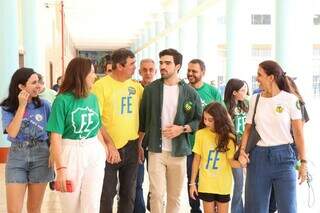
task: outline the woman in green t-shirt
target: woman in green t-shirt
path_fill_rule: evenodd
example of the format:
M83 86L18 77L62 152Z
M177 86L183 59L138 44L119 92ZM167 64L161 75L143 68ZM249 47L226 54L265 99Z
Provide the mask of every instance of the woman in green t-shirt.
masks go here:
M241 138L244 131L246 115L248 111L249 107L248 101L245 99L248 94L248 88L246 82L239 79L234 79L229 80L226 85L225 89L224 100L228 112L232 119L234 124L237 142L238 146L240 144ZM234 187L231 205L231 213L244 213L244 207L242 197L244 180L243 179L243 168L234 168L232 169L234 181Z
M52 153L57 176L55 184L55 188L60 192L62 212L74 213L83 212L98 213L100 208L100 198L103 184L106 155L106 150L100 131L101 125L100 112L96 96L89 92L92 86L96 77L93 66L90 59L82 58L78 57L71 60L67 67L63 82L60 88L59 93L52 106L52 112L49 119L47 129L51 134Z

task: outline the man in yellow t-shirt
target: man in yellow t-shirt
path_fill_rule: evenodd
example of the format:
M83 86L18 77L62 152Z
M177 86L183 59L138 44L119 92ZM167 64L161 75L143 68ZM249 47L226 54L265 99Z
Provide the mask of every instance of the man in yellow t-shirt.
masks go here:
M112 212L113 200L117 192L116 188L119 176L120 188L119 194L120 198L118 206L118 212L133 212L138 163L138 145L137 141L138 137L139 119L139 107L143 92L143 88L139 83L132 80L131 79L135 69L135 58L133 53L129 50L123 48L114 51L111 57L112 63L112 73L96 82L92 90L98 98L99 106L102 118L102 134L109 151L109 155L107 159L105 170L105 174L100 206L100 213L107 213Z

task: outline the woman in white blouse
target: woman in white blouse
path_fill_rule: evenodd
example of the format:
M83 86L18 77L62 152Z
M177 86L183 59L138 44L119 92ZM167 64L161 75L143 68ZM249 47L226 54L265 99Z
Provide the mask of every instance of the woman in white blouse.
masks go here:
M247 174L245 194L245 213L265 213L269 212L269 200L272 186L275 192L275 196L279 212L288 212L293 213L297 212L296 195L296 175L295 168L296 156L291 144L295 143L301 161L301 165L299 169L299 178L301 183L307 179L307 164L303 133L303 125L299 101L297 97L291 93L286 74L276 62L272 61L265 61L260 63L257 75L257 80L262 91L256 109L255 122L257 131L261 138L254 149L248 155L245 151L249 134L251 130L254 107L257 95L254 95L251 100L244 133L242 138L240 155L239 160L243 167L247 167ZM290 131L291 127L293 131L293 138Z

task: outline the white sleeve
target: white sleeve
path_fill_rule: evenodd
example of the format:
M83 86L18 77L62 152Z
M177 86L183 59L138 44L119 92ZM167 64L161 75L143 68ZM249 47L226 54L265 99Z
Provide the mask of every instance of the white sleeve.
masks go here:
M294 95L292 95L290 100L289 111L290 116L291 120L295 120L302 119L301 108L301 106L298 98Z
M255 103L257 96L257 94L256 94L252 96L249 103L249 110L246 117L246 123L248 124L252 124L252 120L253 116Z

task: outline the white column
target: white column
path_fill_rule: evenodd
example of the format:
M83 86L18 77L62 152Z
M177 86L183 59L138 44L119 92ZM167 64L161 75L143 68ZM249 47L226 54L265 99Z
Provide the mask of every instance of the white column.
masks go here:
M291 0L276 0L276 30L275 51L276 59L288 75L298 77L295 83L299 84L300 90L303 94L303 96L311 100L312 96L312 68L313 34L313 9L311 1Z
M165 43L165 48L173 48L178 50L179 48L179 33L178 29L175 29L175 30L171 32L166 36ZM164 13L165 19L165 28L167 29L174 25L177 21L178 20L178 16L176 11L167 11Z
M43 73L44 65L44 61L43 38L41 38L40 33L41 27L40 23L41 17L39 17L41 4L36 0L29 0L27 1L22 1L22 5L23 37L23 42L25 55L24 59L26 67L32 68L37 72Z
M158 36L165 30L165 22L163 13L159 13L156 18L155 23L155 35ZM159 52L165 49L165 37L160 37L160 38L156 43L156 51L155 60L158 61L159 61ZM157 64L158 66L158 63Z
M197 19L198 18L194 17L182 26L179 30L179 49L183 56L183 60L182 67L180 70L179 75L181 79L186 78L187 69L187 65L189 61L197 56L197 43L193 41L197 41ZM187 14L195 7L197 6L197 0L189 0L187 1L183 0L179 0L179 14L180 18L182 18Z
M143 47L142 54L143 52L142 57L144 58L148 57L149 53L148 54L148 49L145 47L147 46L145 46L149 39L149 35L148 30L146 25L144 29L143 28L142 41L143 41L142 44L144 48Z
M149 42L153 39L155 38L156 34L156 25L155 21L151 21L153 22L150 22L148 29L149 38ZM149 48L149 54L148 58L150 58L154 60L155 60L156 56L157 56L156 47L156 43L154 42L150 44L148 48Z
M226 81L232 77L237 77L243 79L250 79L249 73L240 70L245 70L249 62L250 48L249 37L248 35L250 23L249 6L249 0L226 0L226 35L227 41L226 45L227 49L227 64Z
M223 45L225 42L225 28L223 24L217 22L218 16L222 16L223 13L224 15L223 4L220 3L213 6L204 11L198 16L197 23L197 57L202 60L203 60L206 66L206 72L203 80L209 83L213 80L216 80L218 75L223 75L221 74L225 72L225 68L224 64L225 58L223 58L223 64L221 58L218 54L218 45ZM198 0L198 6L205 1L206 0Z
M8 94L8 90L10 81L13 73L18 69L19 65L18 63L19 59L19 41L18 34L19 36L18 27L18 8L17 1L11 0L2 0L0 3L0 24L2 32L0 34L0 70L1 74L0 93L0 100L2 101ZM0 124L0 148L11 146L3 136L2 124ZM1 114L0 117L1 120Z

